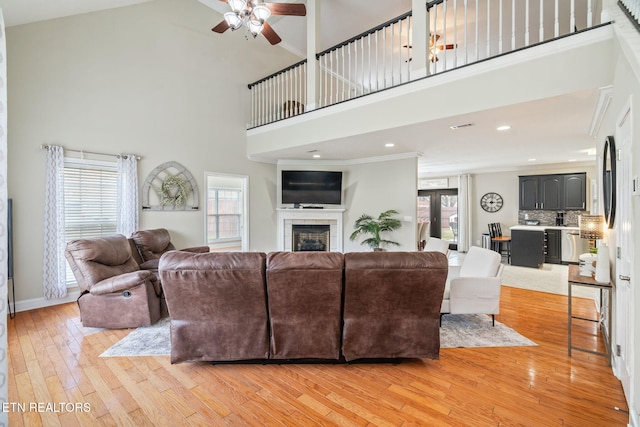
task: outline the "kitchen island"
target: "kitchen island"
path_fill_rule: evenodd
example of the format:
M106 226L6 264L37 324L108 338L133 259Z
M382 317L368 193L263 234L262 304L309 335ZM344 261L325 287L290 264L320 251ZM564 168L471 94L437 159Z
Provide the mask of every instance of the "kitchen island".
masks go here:
M577 264L581 253L588 252L588 239L579 239L579 228L571 226L533 225L519 225L510 227L511 241L511 264L521 266L536 268L541 267L543 263L570 264Z

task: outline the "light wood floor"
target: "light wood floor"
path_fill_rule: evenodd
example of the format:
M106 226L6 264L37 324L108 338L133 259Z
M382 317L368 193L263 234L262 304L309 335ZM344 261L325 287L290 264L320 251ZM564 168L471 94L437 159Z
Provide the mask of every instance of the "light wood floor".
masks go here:
M504 287L501 312L497 319L539 344L535 347L520 347L441 350L441 360L411 360L399 364L303 365L216 365L191 363L171 365L168 357L98 358L99 354L130 332L88 329L80 326L76 304L70 304L20 313L9 323L9 401L25 403L32 402L66 402L84 404L88 412L67 412L65 406L50 407L50 412L9 412L11 426L138 425L148 426L213 425L258 426L270 425L305 426L329 425L394 426L510 426L514 425L625 426L628 419L623 393L605 358L577 351L570 359L567 353L567 299L563 296ZM585 336L577 343L602 348L602 340ZM580 314L593 316L592 304L580 301ZM574 336L594 331L593 325L574 328Z

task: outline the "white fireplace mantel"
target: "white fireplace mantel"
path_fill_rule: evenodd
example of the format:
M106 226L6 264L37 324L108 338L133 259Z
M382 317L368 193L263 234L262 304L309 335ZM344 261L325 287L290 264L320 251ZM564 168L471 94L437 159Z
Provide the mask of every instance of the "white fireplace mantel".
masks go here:
M278 208L278 230L277 247L279 251L292 251L292 226L304 224L330 225L330 252L343 252L343 214L346 209L312 209L290 208Z

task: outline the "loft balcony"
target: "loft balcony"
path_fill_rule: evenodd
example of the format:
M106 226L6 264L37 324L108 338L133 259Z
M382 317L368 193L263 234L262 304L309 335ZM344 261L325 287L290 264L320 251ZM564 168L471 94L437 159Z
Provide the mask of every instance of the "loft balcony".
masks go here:
M313 69L309 69L309 58L251 84L251 110L247 133L249 158L270 161L301 158L301 153L312 151L316 144L330 142L340 144L351 137L416 125L438 119L566 94L592 91L611 84L610 69L598 65L610 58L610 44L613 34L607 19L602 19L602 3L597 0L532 0L528 1L502 0L442 0L427 3L424 11L410 11L311 57ZM354 143L353 157L358 158L358 146Z

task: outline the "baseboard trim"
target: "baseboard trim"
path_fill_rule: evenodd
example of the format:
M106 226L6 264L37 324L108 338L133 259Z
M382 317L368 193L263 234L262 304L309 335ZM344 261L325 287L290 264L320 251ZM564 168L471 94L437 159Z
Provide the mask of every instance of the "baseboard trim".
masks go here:
M74 291L69 291L66 297L58 299L52 299L38 298L16 301L15 307L15 311L18 312L26 311L41 308L58 305L71 302L75 302L80 295L79 289Z

